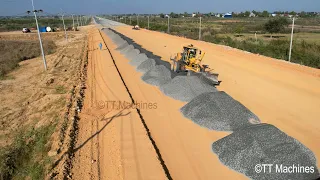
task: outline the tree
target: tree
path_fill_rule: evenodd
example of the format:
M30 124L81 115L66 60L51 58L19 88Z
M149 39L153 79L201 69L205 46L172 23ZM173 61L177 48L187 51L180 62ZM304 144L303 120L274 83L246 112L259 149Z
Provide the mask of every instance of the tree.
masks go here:
M251 13L249 12L251 11L246 11L244 14L245 17L249 17Z
M284 30L289 24L288 20L285 18L279 18L275 19L270 19L264 26L265 30L271 34L271 38L273 33L278 33Z
M244 28L244 26L242 25L238 25L235 29L235 31L234 32L238 35L236 36L240 37L242 32L243 32Z
M160 15L161 18L164 18L165 16L162 12Z
M269 12L267 11L263 11L261 15L263 17L269 17Z
M292 11L288 14L295 16L297 13L294 11Z

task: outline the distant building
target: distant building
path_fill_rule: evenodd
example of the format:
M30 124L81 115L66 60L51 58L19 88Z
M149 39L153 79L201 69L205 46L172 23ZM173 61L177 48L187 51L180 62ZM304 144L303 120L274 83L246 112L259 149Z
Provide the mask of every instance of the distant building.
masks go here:
M214 16L220 18L221 16L221 14L217 14Z
M250 17L256 17L256 13L255 15L252 11L249 16Z
M274 13L270 15L273 17L276 17L278 15Z
M193 13L192 16L193 17L194 17L198 14Z
M224 14L223 18L232 18L232 14L231 13L228 13Z

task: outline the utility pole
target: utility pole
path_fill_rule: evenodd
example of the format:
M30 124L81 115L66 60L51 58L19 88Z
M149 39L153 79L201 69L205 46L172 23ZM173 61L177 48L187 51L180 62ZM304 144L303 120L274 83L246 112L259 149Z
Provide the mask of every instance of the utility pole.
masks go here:
M137 15L137 24L139 27L139 15Z
M47 65L45 56L43 48L43 46L40 33L39 26L38 24L36 12L39 12L36 10L35 9L34 5L33 0L31 0L33 9L33 11L35 18L37 28L38 32L38 36L40 45L41 53L42 53L42 57L44 65L45 70L47 70ZM40 12L43 10L39 10ZM29 10L28 12L30 12Z
M67 32L66 33L66 28L64 20L64 13L62 12L62 19L64 28L66 41L68 41ZM60 10L62 11L62 9Z
M77 16L77 25L79 28L79 16Z
M201 17L200 15L200 19L199 30L199 40L201 40Z
M130 26L132 24L131 19L131 15L130 18Z
M290 46L289 57L289 62L291 62L292 49L293 39L294 28L295 18L293 17L292 29L291 36Z
M170 17L168 15L168 28L167 32L169 35L170 31L170 22L169 21Z
M73 29L75 32L75 24L74 19L74 15L72 13L73 25Z
M82 16L80 14L80 23L82 27L83 25Z
M125 25L126 23L126 16L124 17L125 19Z
M147 17L148 19L148 31L149 29L149 16Z

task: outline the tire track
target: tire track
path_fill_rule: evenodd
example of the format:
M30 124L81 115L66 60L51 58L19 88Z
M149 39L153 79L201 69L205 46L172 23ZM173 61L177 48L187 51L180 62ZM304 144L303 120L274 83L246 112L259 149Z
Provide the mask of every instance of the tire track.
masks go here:
M161 165L165 173L167 178L170 180L172 180L172 178L170 174L169 170L166 165L163 159L159 149L156 144L156 143L152 137L149 129L139 109L137 107L136 110L145 129L147 133L147 135L153 146L155 150ZM120 78L121 78L122 82L126 89L126 90L128 93L133 104L135 103L135 101L132 95L123 78L119 70L111 52L105 41L105 40L102 35L100 29L99 31L100 35L103 40L103 42L109 53L117 71Z

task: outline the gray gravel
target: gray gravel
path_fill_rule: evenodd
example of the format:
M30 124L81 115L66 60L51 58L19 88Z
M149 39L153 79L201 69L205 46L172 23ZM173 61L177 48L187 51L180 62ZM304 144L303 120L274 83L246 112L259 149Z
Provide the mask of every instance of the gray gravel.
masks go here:
M308 180L317 179L319 176L319 172L316 166L316 159L313 152L295 139L287 135L274 126L269 124L256 124L258 125L253 125L240 129L225 137L213 143L212 148L213 152L217 154L222 163L232 169L244 174L250 178L257 180ZM277 164L279 169L281 164L284 166L303 166L314 167L314 173L276 173ZM269 173L269 166L266 167L266 173L255 173L255 166L258 164L274 164L271 168L271 173Z
M131 61L140 54L140 51L137 49L129 49L129 50L124 53L123 53L128 60Z
M176 76L168 83L160 87L160 90L166 95L178 100L183 101L189 102L190 101L197 96L203 93L210 92L217 92L217 89L213 86L200 79L199 77L195 76Z
M224 131L233 131L239 128L250 125L255 122L255 124L260 123L259 118L243 105L221 90L220 92L214 92L204 93L198 96L193 99L187 104L180 109L182 113L185 117L190 119L200 126L205 127L211 130Z
M150 70L154 67L155 67L156 63L154 59L150 59L151 58L147 59L148 60L142 62L137 68L137 71L144 73L148 72Z
M145 55L147 54L141 53L140 54L132 58L132 59L129 63L129 64L134 66L138 66L143 62L147 60L149 58Z
M128 45L130 46L127 46L121 50L120 49L120 53L124 54L130 51L130 50L134 50L134 46L132 45Z
M149 84L157 86L160 86L167 83L171 81L171 74L170 70L168 70L165 66L161 65L157 65L143 75L141 78L144 81Z
M125 41L126 42L116 48L116 50L120 51L121 50L130 45L127 43L129 42Z

